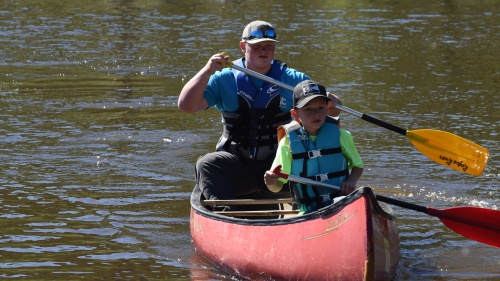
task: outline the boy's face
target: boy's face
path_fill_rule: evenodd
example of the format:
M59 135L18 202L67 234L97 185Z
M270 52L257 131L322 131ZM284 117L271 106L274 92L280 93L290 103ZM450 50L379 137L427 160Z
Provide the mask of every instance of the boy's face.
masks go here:
M326 119L328 112L328 107L327 100L322 97L316 97L301 108L292 109L292 115L295 117L300 119L304 128L309 135L316 135L321 127L324 123Z

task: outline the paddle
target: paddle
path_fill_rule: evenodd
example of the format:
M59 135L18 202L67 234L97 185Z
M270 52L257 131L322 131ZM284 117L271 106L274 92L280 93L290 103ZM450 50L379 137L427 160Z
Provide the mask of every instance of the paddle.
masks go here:
M449 167L458 171L477 176L481 175L486 166L489 155L489 151L485 148L475 143L453 134L444 131L427 129L415 130L407 130L385 122L365 114L356 111L341 105L335 107L343 111L358 117L364 120L405 136L410 140L413 145L425 155L439 164ZM291 91L293 91L293 87L282 82L243 67L229 63L224 66L233 68L249 75ZM221 53L225 56L225 52Z
M435 208L422 206L386 197L379 195L375 195L377 200L404 208L420 212L437 217L449 228L459 234L467 238L496 247L500 247L500 211L496 210L469 206L455 207L440 210ZM306 178L281 173L281 166L277 166L272 172L277 174L282 178L295 182L323 187L339 191L340 187L316 181Z

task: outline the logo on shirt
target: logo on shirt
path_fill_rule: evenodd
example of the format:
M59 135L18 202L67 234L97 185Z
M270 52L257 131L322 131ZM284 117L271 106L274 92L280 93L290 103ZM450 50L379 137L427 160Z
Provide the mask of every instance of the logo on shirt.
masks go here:
M275 95L279 94L279 87L276 85L272 85L268 88L267 92L270 96L271 97L275 96Z
M287 103L285 98L281 97L280 100L280 106L285 112L285 110L287 107Z
M307 135L297 135L297 140L300 141L305 141L309 139L309 136Z
M243 97L247 100L253 102L254 100L254 98L243 91L238 91L238 94Z

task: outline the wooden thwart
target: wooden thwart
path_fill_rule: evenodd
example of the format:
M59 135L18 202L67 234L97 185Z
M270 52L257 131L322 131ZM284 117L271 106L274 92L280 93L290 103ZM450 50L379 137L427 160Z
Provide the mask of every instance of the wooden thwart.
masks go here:
M217 214L235 217L240 217L245 216L243 217L256 216L272 216L291 215L295 215L299 213L299 210L266 210L262 211L218 211L212 212Z
M292 198L283 198L281 199L242 199L220 200L203 200L202 199L201 204L205 206L224 205L253 205L274 204L291 204L292 202Z

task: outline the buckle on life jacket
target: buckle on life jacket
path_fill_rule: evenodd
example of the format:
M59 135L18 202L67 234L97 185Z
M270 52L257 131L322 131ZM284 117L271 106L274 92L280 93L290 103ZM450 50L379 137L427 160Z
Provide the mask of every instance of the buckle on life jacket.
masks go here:
M312 158L316 158L321 156L321 150L313 150L306 152L308 153L308 157L311 159Z
M316 204L320 203L324 203L330 200L332 200L338 195L335 193L328 193L326 194L322 194L316 197L308 198L293 198L293 204L302 204L309 205L313 203L317 203Z
M329 193L331 194L323 194L321 195L322 199L322 202L325 202L332 199L333 197L332 195L334 194Z
M317 182L318 181L325 181L329 179L329 178L328 174L319 174L315 176Z

